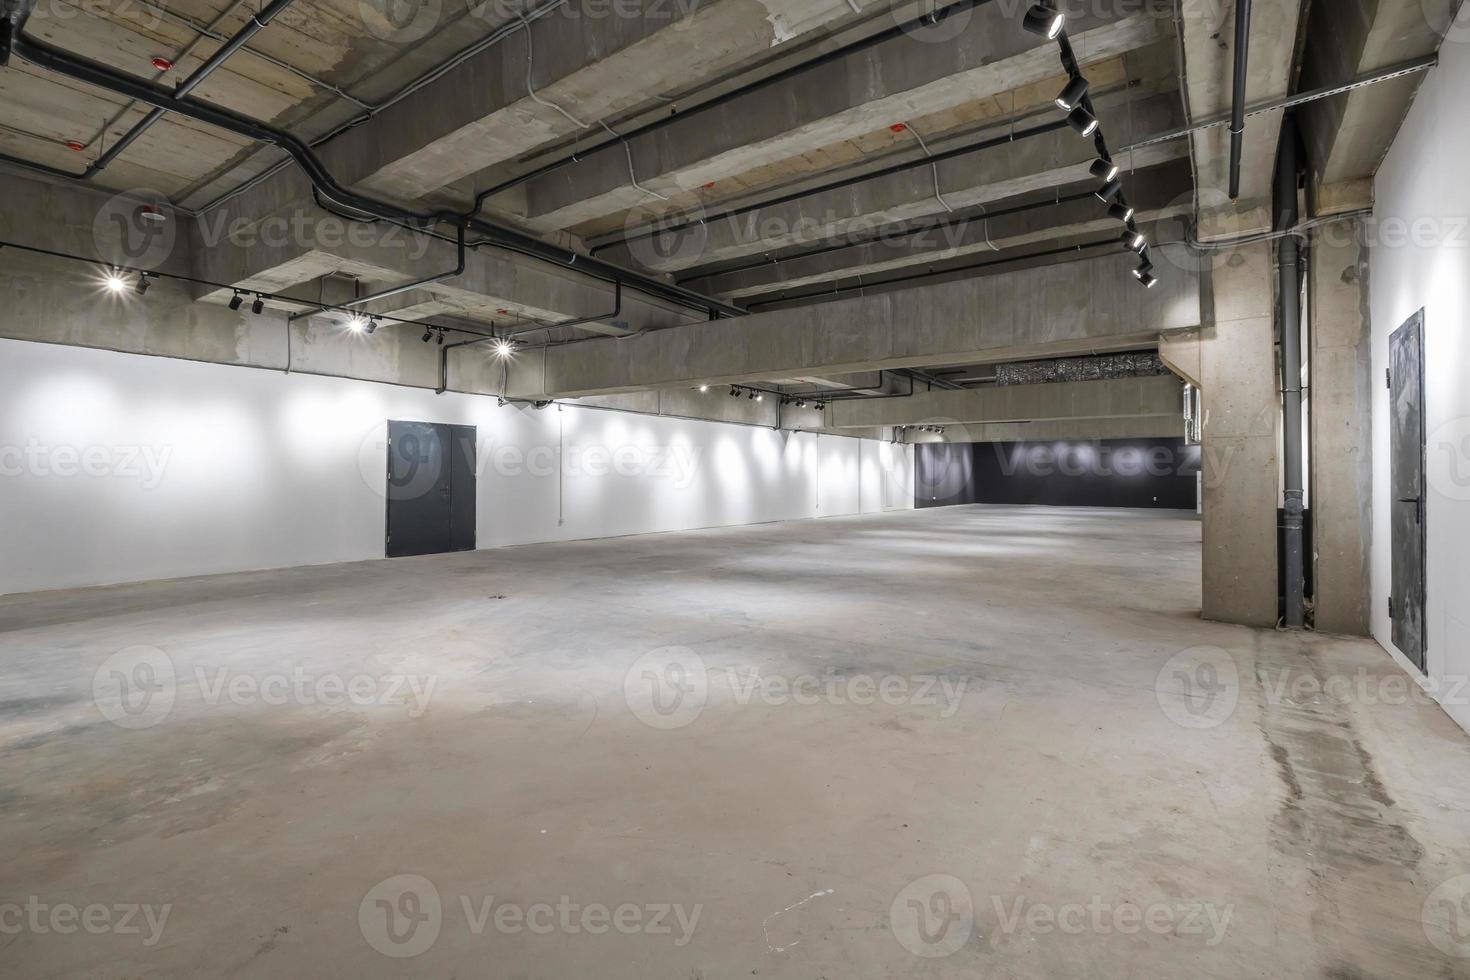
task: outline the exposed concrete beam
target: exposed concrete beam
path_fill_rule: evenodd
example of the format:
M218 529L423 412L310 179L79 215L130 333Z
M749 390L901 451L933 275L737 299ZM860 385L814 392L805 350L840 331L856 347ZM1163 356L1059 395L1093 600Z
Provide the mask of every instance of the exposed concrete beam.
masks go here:
M1334 213L1372 205L1371 182L1424 75L1416 73L1308 105L1299 112L1299 120L1315 185L1319 213ZM1312 9L1303 60L1301 86L1308 89L1322 87L1435 52L1441 40L1440 30L1453 23L1457 0L1335 0L1330 4L1316 4Z
M935 196L934 175L928 167L923 167L728 218L697 224L670 236L677 242L643 240L601 253L612 261L634 262L665 273L810 242L836 242L867 235L876 227L946 213ZM940 193L951 208L969 209L1086 180L1095 152L1091 143L1066 129L938 163ZM1097 112L1114 133L1124 134L1130 121L1137 133L1166 131L1177 127L1181 120L1178 99L1167 95L1147 99L1128 107L1126 94L1099 100ZM1128 163L1142 170L1182 158L1187 150L1180 141L1141 148ZM1008 125L963 138L964 144L1008 133Z
M874 295L656 331L625 339L599 339L522 353L511 376L511 392L528 397L569 396L609 393L645 388L741 382L809 374L930 366L1131 348L1156 341L1160 333L1195 326L1201 321L1199 280L1173 245L1155 249L1154 262L1169 269L1153 290L1142 289L1132 276L1130 254L1111 254L1092 259L894 291Z
M1248 119L1245 130L1240 200L1229 200L1230 138L1228 127L1217 127L1191 136L1199 193L1199 235L1206 240L1271 230L1271 186L1282 115L1270 113ZM1181 0L1187 103L1191 119L1209 119L1231 111L1233 83L1235 3L1223 4L1217 0ZM1253 0L1247 85L1248 105L1284 97L1291 88L1302 0Z
M1158 377L1113 379L1060 383L988 387L971 390L917 392L909 397L840 400L829 404L826 423L833 428L858 428L885 425L964 424L998 422L1020 422L1149 416L1178 417L1181 413L1180 382L1170 374Z
M975 442L1033 442L1059 440L1178 438L1185 436L1183 420L1177 414L1173 417L1151 416L1022 422L974 423L947 427L941 436L926 437L916 432L910 441Z
M988 219L981 215L948 221L950 227L926 231L911 237L882 239L870 243L764 264L756 268L711 275L682 283L698 291L733 298L743 298L779 290L792 290L837 278L896 271L955 258L1036 247L1065 238L1105 235L1118 232L1119 226L1092 195L1095 183L1064 188L1064 196L1077 193L1087 194L1084 200L1053 206L1052 195L1041 199L1044 208ZM1192 176L1186 163L1178 161L1128 176L1130 203L1138 209L1137 220L1142 225L1162 218L1192 215ZM1038 200L1033 195L1018 201L1000 202L998 210Z
M904 36L811 69L790 85L761 89L705 112L695 111L679 123L628 141L639 186L666 195L686 192L788 161L799 171L802 157L848 141L865 139L895 123L913 121L1050 79L1053 83L1040 98L1051 99L1060 85L1055 46L1022 31L1014 5L995 3L972 10L962 31L951 39L948 31ZM566 228L652 202L649 195L633 185L624 146L598 152L575 166L537 179L528 185L529 223L540 230ZM1074 16L1072 29L1089 62L1107 60L1170 36L1173 24L1150 11L1109 23L1094 14ZM889 134L883 140L911 150L911 137Z

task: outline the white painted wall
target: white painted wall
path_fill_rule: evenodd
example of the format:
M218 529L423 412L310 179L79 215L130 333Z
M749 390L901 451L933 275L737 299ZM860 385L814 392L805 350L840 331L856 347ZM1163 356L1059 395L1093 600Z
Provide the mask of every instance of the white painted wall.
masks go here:
M844 438L575 407L498 406L493 398L129 354L0 339L0 593L18 592L383 557L386 424L389 418L475 425L478 433L478 545L482 547L851 514L912 507L912 448Z
M1385 382L1389 335L1421 307L1425 309L1426 421L1429 484L1426 504L1428 545L1427 666L1434 691L1456 695L1441 702L1460 725L1470 731L1470 708L1459 682L1470 675L1470 565L1464 554L1470 539L1470 321L1470 183L1465 176L1470 154L1470 129L1463 125L1465 95L1470 92L1470 45L1449 41L1442 46L1440 66L1428 75L1377 177L1375 187L1376 240L1371 255L1370 291L1374 390L1373 445L1372 627L1374 636L1416 675L1392 644L1386 597L1390 594L1389 401Z

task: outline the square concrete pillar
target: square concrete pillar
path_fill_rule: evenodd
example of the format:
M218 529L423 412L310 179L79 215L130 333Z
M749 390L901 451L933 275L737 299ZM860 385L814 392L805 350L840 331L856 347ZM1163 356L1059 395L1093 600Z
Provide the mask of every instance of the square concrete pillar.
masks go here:
M1369 254L1361 222L1354 220L1327 226L1314 235L1309 251L1310 459L1310 511L1314 543L1313 564L1315 627L1321 632L1368 636L1370 603L1369 547L1371 535L1371 363L1368 270Z
M1161 343L1160 354L1171 368L1199 387L1203 398L1202 458L1203 490L1202 614L1206 619L1260 626L1274 626L1278 620L1277 575L1277 508L1279 504L1279 402L1274 337L1271 246L1264 244L1213 255L1213 268L1206 274L1205 323L1199 330L1168 337Z

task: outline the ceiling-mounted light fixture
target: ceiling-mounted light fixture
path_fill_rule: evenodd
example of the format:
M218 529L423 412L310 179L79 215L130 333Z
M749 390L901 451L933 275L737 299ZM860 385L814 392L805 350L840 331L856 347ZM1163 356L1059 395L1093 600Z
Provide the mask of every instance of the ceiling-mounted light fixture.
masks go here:
M502 338L495 343L495 355L503 359L511 357L514 353L515 349L515 345L513 341Z
M378 321L375 317L369 317L365 329L365 333L369 335L373 334L379 326Z
M251 305L251 312L256 315L260 315L263 311L264 307L263 297L258 294Z
M708 392L709 388L709 384L702 384L698 386L698 389L701 393Z
M758 391L755 395L755 400L759 402L763 401L764 393Z
M1088 93L1090 85L1085 77L1079 73L1072 75L1068 83L1055 100L1056 106L1065 111L1069 111L1080 106Z
M1147 288L1151 289L1155 286L1158 280L1152 273L1144 273L1138 276L1139 281Z
M754 401L757 397L757 392L754 390L749 390L747 398Z
M348 329L356 333L363 333L367 327L367 319L360 315L354 314L347 322Z
M1055 39L1060 35L1065 23L1065 15L1044 3L1039 3L1032 6L1025 15L1023 25L1028 32L1044 36L1049 39Z
M1123 222L1130 222L1134 219L1135 213L1135 208L1129 205L1122 203L1113 203L1109 208L1108 214L1112 217Z
M730 386L729 393L730 397L739 397L739 391L738 387Z
M150 280L147 273L140 273L135 288L136 293L140 296L145 295L151 284Z
M1098 119L1084 108L1079 106L1069 112L1067 119L1068 124L1077 132L1084 137L1091 136L1097 129L1099 125Z
M443 330L437 331L436 341L439 346L443 346L445 338Z
M1138 268L1135 269L1133 273L1135 277L1142 281L1145 276L1150 276L1154 267L1151 261L1145 258Z
M1147 239L1143 234L1134 228L1130 228L1122 233L1121 240L1124 245L1131 250L1140 253L1144 252L1147 247Z
M1115 178L1105 184L1095 192L1097 197L1105 203L1111 203L1122 193L1122 186L1121 181Z
M1090 171L1093 176L1105 182L1113 181L1120 174L1120 167L1111 161L1100 157L1091 164Z
M433 339L433 335L432 330L426 329L421 338L422 342L429 343Z
M121 293L126 287L126 283L121 274L115 271L110 271L104 275L103 285L110 291L114 293Z
M231 299L229 300L228 307L231 311L238 311L243 304L243 296L238 290L234 290Z

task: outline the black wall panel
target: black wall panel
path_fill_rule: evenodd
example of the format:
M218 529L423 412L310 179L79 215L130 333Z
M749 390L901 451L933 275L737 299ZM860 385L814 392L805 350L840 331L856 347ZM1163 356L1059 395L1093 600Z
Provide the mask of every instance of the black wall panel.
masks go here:
M915 501L918 508L978 503L1183 509L1196 509L1196 478L1200 465L1200 446L1186 444L1182 438L1163 439L982 443L921 443L915 446Z

